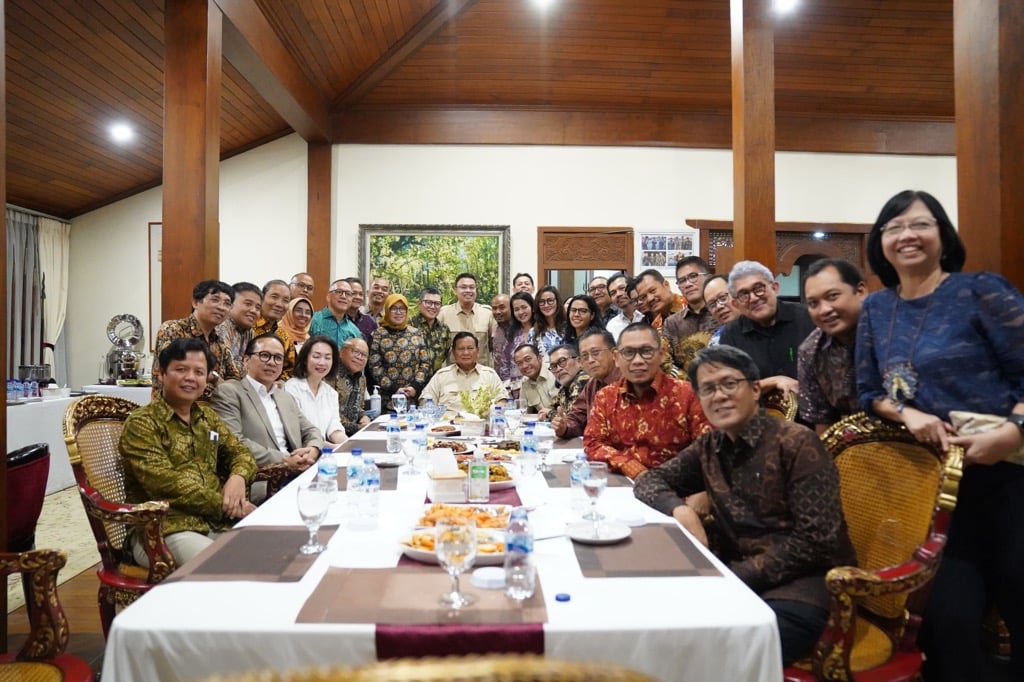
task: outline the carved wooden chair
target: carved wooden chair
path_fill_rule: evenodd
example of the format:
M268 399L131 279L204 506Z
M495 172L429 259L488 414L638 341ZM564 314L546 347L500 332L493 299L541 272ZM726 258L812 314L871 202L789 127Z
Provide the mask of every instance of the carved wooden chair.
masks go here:
M795 394L791 392L778 389L773 389L763 393L760 400L760 404L767 414L788 421L794 421L797 415L798 405L797 398Z
M125 497L123 462L118 447L124 423L131 411L140 406L123 398L92 394L70 404L65 414L63 429L70 460L101 558L101 564L97 572L100 580L98 599L103 632L106 637L118 607L126 606L170 574L177 566L163 539L163 525L169 506L165 501L151 501L138 504L127 504ZM143 540L150 567L141 567L134 560L126 541L130 529L135 529Z
M205 682L448 682L456 680L460 682L654 682L653 678L615 664L560 661L533 655L483 655L478 656L412 659L400 659L375 663L357 668L310 668L303 670L275 672L271 671L253 672L241 675L211 677Z
M78 657L64 653L69 637L68 623L57 596L57 574L66 563L67 557L64 551L41 549L17 553L0 553L0 576L5 582L10 574L21 573L28 591L26 607L30 625L30 631L23 645L16 654L0 653L0 680L13 680L85 682L93 680L93 673L88 663ZM3 617L6 623L7 614L5 609Z
M918 680L923 657L915 644L926 588L937 569L946 538L949 515L955 506L962 469L963 450L954 446L945 456L939 449L917 441L903 426L857 413L833 425L822 437L836 464L840 477L842 502L850 536L856 550L858 566L837 567L828 572L825 580L833 600L829 621L811 660L785 670L785 680Z

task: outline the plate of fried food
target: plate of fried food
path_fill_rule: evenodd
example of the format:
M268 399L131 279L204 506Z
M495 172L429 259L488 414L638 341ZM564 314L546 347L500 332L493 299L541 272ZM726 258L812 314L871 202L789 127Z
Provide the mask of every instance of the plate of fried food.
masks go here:
M515 439L504 439L500 440L485 441L481 443L480 448L486 454L501 456L507 458L519 453L520 449L520 441Z
M516 483L508 469L504 465L494 462L488 462L490 469L490 491L496 491L503 490L515 487ZM473 460L467 458L459 461L458 468L468 474L469 463Z
M450 440L433 438L428 438L427 450L442 448L450 448L456 456L471 454L473 449L471 444L463 441Z
M500 565L504 563L505 555L505 547L504 532L496 529L477 529L477 553L473 566ZM431 528L416 528L409 537L401 541L403 552L406 556L416 561L429 564L438 564L435 549L435 530Z
M438 424L428 429L428 435L440 438L461 436L461 430L456 426L452 424Z
M458 519L472 519L476 524L477 528L504 529L508 526L510 514L512 507L508 505L473 505L436 503L427 506L423 514L419 519L416 525L420 527L433 527L439 519L451 518Z

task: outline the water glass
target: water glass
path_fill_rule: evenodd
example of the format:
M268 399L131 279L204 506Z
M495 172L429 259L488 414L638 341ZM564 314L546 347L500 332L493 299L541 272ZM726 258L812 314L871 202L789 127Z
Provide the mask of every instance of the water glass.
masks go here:
M537 436L537 447L541 471L549 471L550 467L548 461L549 456L552 451L555 437L551 434L542 434Z
M477 535L475 522L471 519L444 519L437 522L435 544L438 561L450 577L450 590L441 596L439 603L443 606L456 610L472 604L477 600L471 595L461 594L459 586L459 575L470 568L473 564L477 549Z
M607 462L588 462L589 470L589 476L583 482L583 488L584 492L591 502L591 510L582 518L593 521L594 527L594 538L598 538L598 523L605 517L597 512L597 502L607 485L608 473Z
M299 486L297 493L297 506L300 515L309 532L309 537L307 542L298 549L303 554L316 554L321 552L326 548L318 541L318 530L326 516L330 505L330 489L323 481L313 481L308 484Z
M400 418L404 415L407 405L407 396L401 392L397 392L392 395L391 401L393 408Z

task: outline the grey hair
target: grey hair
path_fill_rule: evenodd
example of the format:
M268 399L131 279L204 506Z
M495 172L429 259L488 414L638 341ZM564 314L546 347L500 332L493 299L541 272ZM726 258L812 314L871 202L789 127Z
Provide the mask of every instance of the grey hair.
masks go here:
M735 264L731 270L728 277L728 287L729 291L732 296L736 296L736 282L740 279L750 276L758 276L770 284L774 283L775 279L771 271L764 265L759 262L750 260L745 260Z

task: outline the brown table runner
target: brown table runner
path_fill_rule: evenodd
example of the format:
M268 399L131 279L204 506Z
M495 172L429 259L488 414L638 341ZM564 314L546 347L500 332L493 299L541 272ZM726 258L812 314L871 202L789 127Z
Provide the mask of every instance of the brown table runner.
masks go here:
M364 453L369 453L376 454L387 453L386 444L386 439L361 439L351 438L339 447L335 448L334 452L339 453L349 453L354 448L361 448Z
M565 439L557 438L554 440L553 447L554 450L574 449L583 449L583 445L582 438L578 437L570 439Z
M229 581L296 582L300 580L319 555L301 555L298 550L308 539L308 532L305 527L257 526L247 526L224 533L209 546L163 581L167 583L182 581ZM325 545L339 526L322 526L319 531L319 541Z
M566 488L570 487L570 465L564 464L551 465L549 470L542 472L550 488ZM608 482L608 487L632 487L633 483L627 476L617 473L609 473L607 478Z
M677 526L666 524L654 524L632 529L631 537L619 544L599 546L573 542L576 556L583 574L586 578L634 577L719 576L719 572L710 561Z

